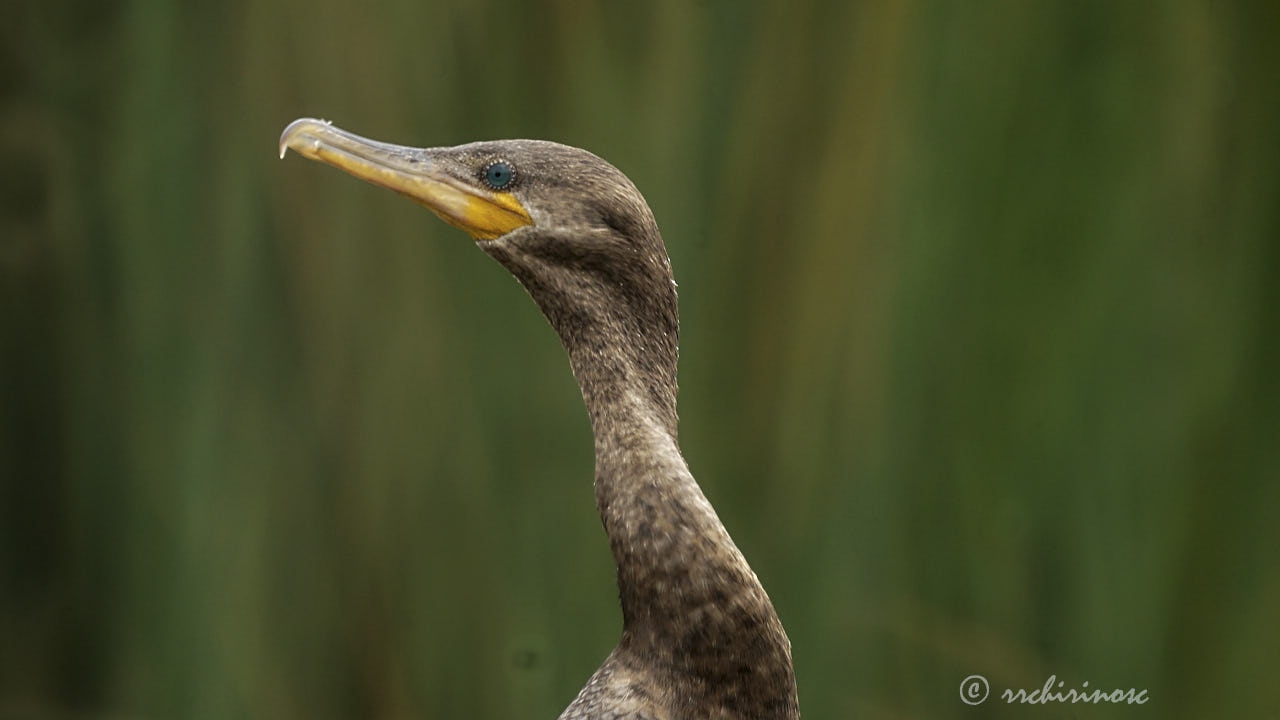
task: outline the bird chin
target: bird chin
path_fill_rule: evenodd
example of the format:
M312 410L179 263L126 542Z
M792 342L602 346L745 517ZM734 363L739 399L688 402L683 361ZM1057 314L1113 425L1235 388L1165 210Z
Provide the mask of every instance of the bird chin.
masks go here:
M487 252L491 250L506 248L519 237L523 235L529 226L522 226L495 238L476 238L475 241L476 246Z
M488 253L492 250L499 249L505 246L506 235L491 239L475 239L475 245L480 249Z

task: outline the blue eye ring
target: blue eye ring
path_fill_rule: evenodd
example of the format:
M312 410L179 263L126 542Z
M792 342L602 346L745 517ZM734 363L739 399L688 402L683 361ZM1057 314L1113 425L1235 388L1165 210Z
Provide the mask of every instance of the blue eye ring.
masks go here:
M495 160L487 165L482 174L485 183L494 190L501 190L510 188L515 182L515 169L507 160Z

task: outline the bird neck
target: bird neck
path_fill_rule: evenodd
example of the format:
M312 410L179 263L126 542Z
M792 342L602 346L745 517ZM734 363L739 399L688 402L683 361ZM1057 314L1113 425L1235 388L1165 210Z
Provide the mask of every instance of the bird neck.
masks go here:
M733 717L795 717L797 711L789 642L766 593L688 470L677 443L676 376L678 329L677 300L665 253L652 261L611 264L614 275L603 275L550 236L525 238L523 244L497 243L482 246L525 286L561 339L582 393L593 428L595 444L595 496L614 557L624 624L619 651L666 675L674 697L712 701L707 693L728 692L712 704L736 708ZM760 707L782 708L781 712L756 712Z
M660 409L652 407L645 395L630 387L584 387L595 433L595 490L597 505L616 561L619 595L623 616L623 635L618 650L644 666L662 672L674 695L688 699L691 707L721 707L733 710L732 717L798 717L789 641L765 591L692 476Z
M625 628L631 631L653 619L677 620L683 609L674 605L683 595L649 592L666 584L672 591L688 577L678 567L722 561L720 550L733 543L689 471L675 437L662 420L662 414L630 390L620 389L618 393L597 394L591 410L595 443L595 493L597 506L614 554Z
M645 383L628 382L628 374L601 374L601 365L570 349L570 355L592 422L595 441L595 493L599 512L614 554L624 622L624 640L641 652L671 655L673 648L683 648L683 656L665 658L673 668L694 658L759 656L759 632L768 632L787 642L768 597L690 472L678 446L674 420L674 386L669 397L656 396ZM759 662L789 663L789 650L779 645Z

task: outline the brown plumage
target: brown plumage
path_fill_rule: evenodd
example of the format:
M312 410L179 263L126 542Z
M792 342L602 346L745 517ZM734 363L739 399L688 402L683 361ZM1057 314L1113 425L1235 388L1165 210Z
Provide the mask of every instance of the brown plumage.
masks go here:
M668 257L652 213L634 185L618 169L586 151L550 142L525 140L483 142L448 148L415 149L373 142L306 118L290 125L280 139L282 156L286 147L407 195L470 233L479 247L509 270L527 290L561 338L584 398L595 436L597 505L615 558L623 622L621 641L562 715L561 719L799 718L789 641L765 591L688 470L677 443L676 382L678 323L676 291Z

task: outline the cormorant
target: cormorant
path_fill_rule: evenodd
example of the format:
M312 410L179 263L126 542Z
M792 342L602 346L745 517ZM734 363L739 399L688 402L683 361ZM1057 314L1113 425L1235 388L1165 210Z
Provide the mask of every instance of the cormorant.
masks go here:
M690 473L677 445L677 294L669 259L652 213L638 190L622 172L590 152L548 141L504 140L435 148L410 148L373 141L336 128L326 121L304 118L289 124L280 138L281 158L288 148L413 199L473 237L478 247L510 271L526 289L560 337L582 392L594 433L596 502L615 558L623 624L621 639L560 719L794 719L799 717L790 643L767 594Z

